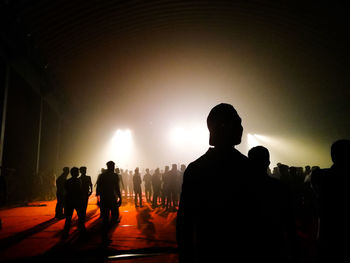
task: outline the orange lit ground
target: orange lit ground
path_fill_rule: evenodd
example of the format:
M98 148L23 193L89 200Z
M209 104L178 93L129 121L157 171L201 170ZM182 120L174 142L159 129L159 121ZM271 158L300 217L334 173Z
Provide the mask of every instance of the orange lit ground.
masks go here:
M69 238L63 242L60 237L65 220L54 219L54 214L56 201L42 202L36 202L24 207L9 208L0 210L0 217L2 221L2 228L0 232L0 262L25 261L32 260L44 262L127 262L178 262L176 252L175 229L176 212L167 212L162 208L152 209L145 201L143 208L136 209L130 200L124 200L120 210L121 222L109 232L112 242L106 245L101 242L100 231L101 222L99 218L100 212L95 198L91 198L88 205L86 223L87 233L84 238L79 238L75 220L76 213L73 217L73 222ZM134 257L110 257L121 255L125 256L132 253ZM140 257L135 257L136 253Z

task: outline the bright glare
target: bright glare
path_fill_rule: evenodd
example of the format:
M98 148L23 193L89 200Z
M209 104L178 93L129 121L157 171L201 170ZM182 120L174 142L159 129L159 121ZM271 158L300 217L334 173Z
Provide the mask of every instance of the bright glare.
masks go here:
M248 132L247 137L248 151L252 148L256 146L261 145L257 139L256 136L249 133Z
M177 126L170 131L170 136L169 136L171 144L176 147L198 148L204 145L207 147L208 143L209 134L207 129L205 126L199 125L193 125L189 126L189 125L185 127L183 126Z
M118 129L110 141L108 145L107 154L107 159L110 160L114 160L116 163L118 167L124 167L129 165L131 160L130 160L133 150L133 143L132 134L130 130L122 130Z

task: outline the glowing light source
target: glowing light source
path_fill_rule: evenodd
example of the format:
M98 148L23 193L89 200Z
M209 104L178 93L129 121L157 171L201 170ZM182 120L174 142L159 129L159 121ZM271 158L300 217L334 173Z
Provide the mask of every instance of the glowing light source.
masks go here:
M252 148L261 144L259 142L255 135L253 135L249 133L248 132L247 137L248 151Z
M174 128L170 130L170 135L169 137L171 142L173 146L178 147L196 148L200 147L204 145L207 146L209 133L206 127L201 125L187 125L186 128L182 126L177 126Z
M118 129L113 136L108 145L107 154L106 158L110 160L114 160L117 162L117 166L122 167L127 165L130 161L131 156L133 149L133 143L132 134L130 130L129 129L123 130Z

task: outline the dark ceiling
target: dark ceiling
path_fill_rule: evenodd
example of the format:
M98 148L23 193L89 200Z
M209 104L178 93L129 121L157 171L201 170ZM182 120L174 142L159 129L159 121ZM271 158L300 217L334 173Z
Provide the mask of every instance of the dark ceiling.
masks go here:
M72 99L69 91L74 84L70 79L71 74L88 75L84 72L76 73L76 68L87 60L86 56L90 56L90 63L97 56L107 55L100 51L127 45L131 38L142 43L143 38L167 32L167 38L173 32L183 31L196 32L205 30L222 31L222 34L235 31L238 35L245 31L259 31L259 28L273 27L273 32L283 38L287 35L302 42L306 38L311 38L315 45L335 45L339 48L346 43L338 39L344 39L346 10L339 6L328 6L319 2L317 4L291 1L282 1L278 3L265 1L123 1L72 1L24 0L20 1L2 1L1 8L9 15L7 23L12 23L18 34L24 35L35 50L40 54L42 66L48 69L64 89L68 99Z

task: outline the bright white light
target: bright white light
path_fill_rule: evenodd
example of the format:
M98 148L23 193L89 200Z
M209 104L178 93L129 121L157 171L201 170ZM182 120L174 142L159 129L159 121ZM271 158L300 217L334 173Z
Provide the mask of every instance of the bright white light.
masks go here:
M248 151L252 148L261 144L259 142L256 137L256 136L249 133L247 135Z
M175 146L179 146L184 143L187 139L186 137L188 136L188 135L183 127L175 127L170 133L170 139L171 143Z
M180 147L185 147L189 148L192 147L196 147L204 145L207 146L208 144L208 133L209 135L207 128L199 125L190 125L192 126L187 125L186 128L182 126L178 126L174 128L170 131L170 135L169 137L171 142L173 146Z
M118 129L113 136L108 145L107 153L107 157L106 158L110 160L115 160L118 167L122 167L126 166L130 163L130 159L132 154L133 148L133 143L132 134L130 130L129 129L125 130L122 130Z

